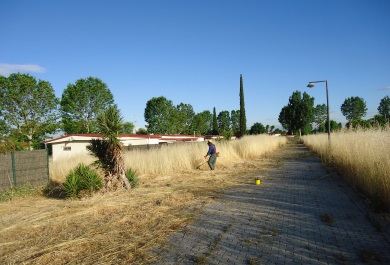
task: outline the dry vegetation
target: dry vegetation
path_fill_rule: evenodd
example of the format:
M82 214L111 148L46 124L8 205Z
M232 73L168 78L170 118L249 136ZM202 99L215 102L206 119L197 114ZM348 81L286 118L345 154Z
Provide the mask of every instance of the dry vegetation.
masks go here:
M210 171L206 163L199 170L195 169L206 161L202 158L207 151L207 145L203 143L180 144L149 151L135 151L126 153L126 166L136 170L141 181L140 187L129 191L119 191L114 193L98 194L78 200L49 198L42 196L30 196L0 203L0 264L147 264L154 259L147 250L163 242L166 237L187 225L204 205L220 195L224 190L234 185L254 183L254 178L274 165L275 161L267 157L287 141L284 137L263 136L247 136L240 140L221 143L217 143L217 149L222 155L218 158L215 171ZM94 160L89 157L79 157L75 159L51 165L51 180L62 184L67 173L80 162L90 163Z
M301 138L307 146L314 151L319 154L324 162L336 168L346 179L352 185L367 196L374 207L380 210L385 210L390 211L390 133L390 129L374 129L364 130L356 130L344 131L331 134L331 143L329 147L327 134L308 135Z

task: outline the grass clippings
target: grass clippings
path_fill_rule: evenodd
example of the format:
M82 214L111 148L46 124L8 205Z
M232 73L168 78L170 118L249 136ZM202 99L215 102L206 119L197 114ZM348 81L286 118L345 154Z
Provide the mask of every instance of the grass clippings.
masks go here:
M194 216L206 205L222 195L225 190L233 186L245 184L253 184L253 178L258 172L274 166L274 161L263 156L252 157L248 153L244 159L236 159L237 156L224 151L226 162L221 157L217 163L217 170L211 171L206 168L181 171L168 167L169 171L158 173L158 170L139 176L140 185L137 189L119 191L112 193L97 193L92 196L72 200L54 196L48 197L41 193L14 198L0 203L0 264L147 264L158 259L149 250L160 245L173 233L183 229L194 220ZM56 183L60 183L64 180L58 175L51 180ZM57 168L55 172L63 172L64 177L67 171ZM230 155L234 159L227 162ZM141 172L137 167L137 172Z

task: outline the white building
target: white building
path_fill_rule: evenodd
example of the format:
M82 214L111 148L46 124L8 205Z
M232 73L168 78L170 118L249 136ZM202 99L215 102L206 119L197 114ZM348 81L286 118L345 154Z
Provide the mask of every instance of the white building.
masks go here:
M64 158L68 158L77 154L88 154L87 147L92 139L102 139L102 136L99 134L71 134L65 136L45 141L44 143L46 146L51 145L52 147L52 157L53 161ZM154 135L132 134L123 134L118 136L124 147L132 146L149 145L154 145L167 143L184 142L193 142L204 141L204 136L178 135Z

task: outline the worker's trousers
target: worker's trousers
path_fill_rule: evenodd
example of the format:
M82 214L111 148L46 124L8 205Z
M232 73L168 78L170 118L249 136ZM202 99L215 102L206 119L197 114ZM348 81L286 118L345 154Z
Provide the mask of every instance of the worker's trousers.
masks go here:
M214 170L215 169L215 165L217 157L215 153L211 155L208 161L208 163L210 167L211 170Z

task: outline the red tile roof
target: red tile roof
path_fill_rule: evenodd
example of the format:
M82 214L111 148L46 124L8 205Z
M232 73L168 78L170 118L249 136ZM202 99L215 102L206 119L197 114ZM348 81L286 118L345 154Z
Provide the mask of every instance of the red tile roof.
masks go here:
M120 138L125 138L127 137L132 138L153 139L169 140L184 141L188 141L195 140L203 136L197 136L195 137L191 135L168 134L166 135L155 135L135 134L121 134L117 136ZM44 141L44 144L46 144L66 138L71 137L83 137L96 138L100 138L103 136L100 134L68 134L70 135L65 135L57 138ZM182 137L184 138L179 138Z

